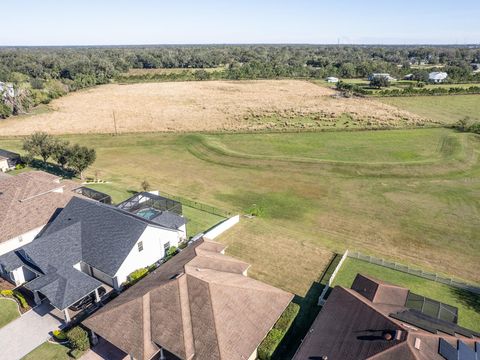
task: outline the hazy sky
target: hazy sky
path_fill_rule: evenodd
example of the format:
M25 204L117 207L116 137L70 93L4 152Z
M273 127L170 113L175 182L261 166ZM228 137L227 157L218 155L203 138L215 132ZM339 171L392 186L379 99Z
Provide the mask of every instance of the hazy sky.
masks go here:
M259 0L255 1L185 0L156 1L152 0L9 0L0 0L0 15L2 27L0 34L0 45L85 45L140 44L249 43L337 43L338 39L343 43L391 43L400 44L423 43L441 44L480 43L480 0L310 0Z

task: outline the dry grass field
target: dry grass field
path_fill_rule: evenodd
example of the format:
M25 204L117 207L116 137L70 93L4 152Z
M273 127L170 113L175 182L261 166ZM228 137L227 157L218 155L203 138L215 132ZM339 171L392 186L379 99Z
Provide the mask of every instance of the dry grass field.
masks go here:
M167 132L218 131L246 131L276 129L334 127L401 127L421 125L427 123L421 117L390 105L372 100L353 98L337 98L334 90L319 86L306 81L290 80L235 81L142 83L125 85L111 84L73 93L52 102L50 106L53 111L29 116L13 117L0 123L0 136L23 135L39 130L60 134L71 133L114 133L116 128L118 133L159 131Z

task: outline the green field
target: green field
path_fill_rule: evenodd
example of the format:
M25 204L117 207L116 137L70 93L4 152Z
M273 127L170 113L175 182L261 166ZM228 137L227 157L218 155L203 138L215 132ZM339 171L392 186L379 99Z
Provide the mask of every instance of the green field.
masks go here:
M408 274L390 269L363 261L350 258L347 258L343 264L335 279L333 286L339 285L350 288L355 278L358 273L371 276L375 278L408 288L415 293L459 308L459 325L475 331L480 332L480 296L476 296L469 292Z
M480 121L480 95L457 95L453 96L430 96L408 97L400 97L378 98L378 100L387 104L396 106L404 110L412 112L429 119L434 119L446 124L452 124L468 116L474 121Z
M252 219L242 218L241 223L219 239L229 245L228 252L252 264L251 275L302 296L306 294L326 266L333 252L342 252L347 248L399 261L429 270L473 281L480 282L480 265L477 258L480 248L480 166L478 162L480 143L478 136L438 128L434 129L279 134L189 135L170 134L100 135L69 136L65 138L97 148L97 162L88 172L110 182L115 191L105 190L118 198L129 195L126 189L138 189L145 178L153 189L209 204L233 212L257 212L260 216ZM21 149L21 139L0 139L0 148ZM210 220L198 216L198 230L208 225Z
M14 301L6 299L1 299L0 297L0 328L6 325L20 316L20 315L16 301Z

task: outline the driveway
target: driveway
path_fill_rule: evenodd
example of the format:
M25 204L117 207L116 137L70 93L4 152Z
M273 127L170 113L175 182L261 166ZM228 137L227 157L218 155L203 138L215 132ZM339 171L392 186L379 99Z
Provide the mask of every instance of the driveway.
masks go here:
M8 324L0 329L0 349L2 349L1 360L18 360L40 345L47 340L51 331L63 324L62 319L53 316L49 313L52 307L49 303L43 303L24 314L19 318Z

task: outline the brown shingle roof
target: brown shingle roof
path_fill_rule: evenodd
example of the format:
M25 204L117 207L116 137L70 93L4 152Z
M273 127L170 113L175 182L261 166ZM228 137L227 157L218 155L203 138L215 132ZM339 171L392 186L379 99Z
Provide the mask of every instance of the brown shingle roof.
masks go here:
M75 194L72 190L78 187L76 183L68 180L60 181L59 177L40 171L33 171L19 174L15 176L0 178L0 227L2 230L0 233L0 242L3 242L46 224L60 207L62 209Z
M84 321L85 325L124 351L131 354L137 359L148 359L162 347L182 359L226 359L231 360L248 358L255 350L292 299L293 295L242 275L248 267L247 263L219 254L225 248L217 243L207 240L199 240L176 256L130 289L126 291L88 319ZM149 298L149 311L142 311L149 314L150 333L145 330L147 320L140 321L130 314L140 307L146 304L136 299ZM143 343L130 333L144 334ZM122 322L117 322L120 315Z
M441 333L433 334L397 320L389 316L392 310L404 309L407 289L358 274L350 290L339 286L334 288L326 303L314 322L293 359L294 360L320 359L327 355L329 360L349 360L357 359L394 360L398 359L415 360L440 360L444 358L438 353L440 337L454 345L459 339L472 348L477 340L463 337L459 335L451 336ZM388 341L381 335L390 331L394 338ZM419 349L415 348L416 339L420 345ZM395 295L402 299L395 300Z

